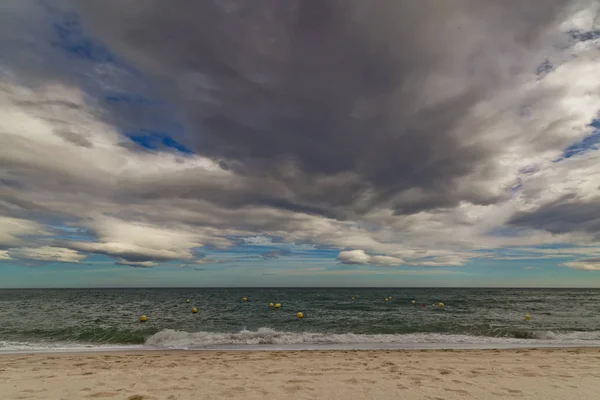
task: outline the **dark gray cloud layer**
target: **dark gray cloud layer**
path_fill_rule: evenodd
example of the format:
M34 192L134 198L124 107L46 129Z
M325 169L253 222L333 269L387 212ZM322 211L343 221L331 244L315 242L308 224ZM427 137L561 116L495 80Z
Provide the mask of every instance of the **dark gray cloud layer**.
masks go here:
M180 139L199 153L221 161L221 165L253 178L275 180L291 194L283 199L273 193L247 196L244 202L347 218L372 210L385 203L401 214L451 206L462 200L484 205L498 200L497 195L478 187L458 186L456 180L477 172L480 180L499 172L489 156L496 150L477 138L483 126L470 126L466 132L464 121L472 107L517 74L536 67L530 64L548 28L554 25L568 1L550 0L543 5L519 1L377 1L373 2L353 1L216 1L134 2L125 8L120 0L73 2L88 27L118 55L145 73L163 96L183 110L189 125ZM333 178L316 193L309 189L325 176Z
M562 234L572 232L580 232L590 234L594 236L595 240L600 240L600 200L592 201L584 201L573 199L569 195L567 198L543 205L533 211L520 213L513 215L509 222L511 225L544 230L556 234Z
M16 256L78 261L88 253L108 255L124 265L150 267L171 259L203 264L221 262L210 258L198 259L193 250L207 245L221 249L241 243L232 238L272 237L284 243L307 244L339 249L341 261L382 266L413 265L462 265L478 249L544 244L597 236L599 231L592 176L584 181L577 176L594 172L594 157L553 162L564 148L586 136L585 128L597 111L597 55L585 47L594 45L594 36L582 35L577 47L564 23L573 24L571 5L593 1L548 0L541 5L514 0L332 1L138 1L107 0L36 2L10 0L0 19L0 87L0 223L0 258ZM152 152L133 143L127 134L145 134L170 135L197 153L186 156L161 147ZM288 254L273 250L251 258L275 259ZM503 235L507 222L523 235ZM54 224L67 224L72 230L55 230ZM587 263L572 268L597 268ZM534 74L544 64L544 76Z

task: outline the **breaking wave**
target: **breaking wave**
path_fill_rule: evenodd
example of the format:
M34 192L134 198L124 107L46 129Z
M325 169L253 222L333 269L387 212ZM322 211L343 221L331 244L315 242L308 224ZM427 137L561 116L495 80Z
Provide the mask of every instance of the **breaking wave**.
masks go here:
M378 344L404 346L426 344L450 345L457 344L488 345L533 344L538 342L548 344L593 344L600 345L600 331L559 333L553 332L514 332L512 337L492 337L430 333L394 334L385 334L373 335L348 333L344 334L330 334L307 332L296 333L279 331L269 328L261 328L255 331L249 331L245 330L233 333L189 332L166 329L159 332L148 338L145 344L152 347L184 349L197 349L228 346L293 345L374 345Z

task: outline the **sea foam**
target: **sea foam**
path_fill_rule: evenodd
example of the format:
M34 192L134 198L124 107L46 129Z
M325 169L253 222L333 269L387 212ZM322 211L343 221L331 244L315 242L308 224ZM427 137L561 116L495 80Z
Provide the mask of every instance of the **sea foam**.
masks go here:
M307 332L283 332L268 328L261 328L255 331L244 330L232 333L196 332L189 332L166 329L159 332L147 339L146 346L162 348L191 349L197 349L218 347L276 345L285 347L292 345L315 345L334 348L338 345L351 345L344 348L355 346L360 349L364 345L386 348L392 347L409 348L421 345L435 345L441 347L453 347L453 345L471 345L475 346L523 344L534 345L540 344L555 345L591 345L600 346L600 331L560 333L552 332L538 332L526 337L492 337L429 333L368 335L364 334L330 334Z

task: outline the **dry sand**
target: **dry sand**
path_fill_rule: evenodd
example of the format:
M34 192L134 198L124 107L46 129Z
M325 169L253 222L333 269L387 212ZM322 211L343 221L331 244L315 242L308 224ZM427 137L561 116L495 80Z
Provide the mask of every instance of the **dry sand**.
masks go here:
M171 351L165 352L28 354L0 355L0 399L127 399L131 400L158 399L422 399L432 400L471 399L579 399L600 399L600 349L491 350L355 351L253 352Z

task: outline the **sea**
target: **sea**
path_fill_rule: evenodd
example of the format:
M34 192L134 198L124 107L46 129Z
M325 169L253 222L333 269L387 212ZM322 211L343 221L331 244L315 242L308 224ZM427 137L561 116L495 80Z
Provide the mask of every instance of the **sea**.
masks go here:
M153 288L146 289L0 289L0 352L22 352L187 349L227 350L386 349L558 347L573 346L600 346L600 289L552 289L368 288ZM142 315L148 317L146 322L139 322ZM270 307L270 303L280 304L280 308ZM303 318L296 316L301 311Z

